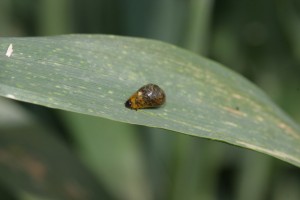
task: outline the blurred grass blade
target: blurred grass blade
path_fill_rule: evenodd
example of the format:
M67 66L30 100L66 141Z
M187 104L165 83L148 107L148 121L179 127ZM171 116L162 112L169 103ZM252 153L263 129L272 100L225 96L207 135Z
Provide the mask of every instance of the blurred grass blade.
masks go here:
M76 113L66 112L60 112L63 117L65 124L67 124L68 128L72 133L82 159L89 167L110 192L110 193L115 195L117 199L128 200L148 200L152 199L147 175L143 161L145 160L142 147L140 149L140 138L135 136L137 136L135 127L131 125L117 122L97 117L85 116ZM120 176L123 179L120 181Z
M24 38L0 38L0 95L10 98L46 106L110 119L124 122L162 128L200 137L222 141L268 154L296 165L300 166L300 127L275 105L268 98L263 92L244 78L216 63L174 46L157 41L133 38L97 35L65 35L67 36ZM133 111L124 107L124 102L138 87L151 82L157 84L163 88L167 95L167 104L161 108ZM5 57L6 49L12 42L14 50L11 57Z
M105 199L113 199L111 196L98 181L95 177L78 159L60 140L53 136L54 132L37 124L32 117L18 105L1 97L0 100L0 165L0 179L11 192L19 197L36 196L36 199L91 199L91 200L104 198ZM6 198L1 196L1 200Z

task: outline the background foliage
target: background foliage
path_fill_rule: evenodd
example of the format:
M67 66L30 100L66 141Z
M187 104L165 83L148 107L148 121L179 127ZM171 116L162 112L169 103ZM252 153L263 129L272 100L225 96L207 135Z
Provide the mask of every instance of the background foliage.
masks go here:
M298 0L267 0L263 1L257 0L248 1L220 0L159 1L131 0L116 1L106 0L94 1L44 0L40 1L26 0L1 0L0 5L0 36L35 36L74 33L105 33L158 39L178 45L209 57L234 69L261 87L278 104L297 121L300 122L300 38L300 5ZM265 155L224 144L156 129L124 124L62 111L58 111L22 103L9 101L16 114L12 116L4 115L4 109L8 108L7 101L1 100L1 109L0 122L14 126L26 124L28 128L24 133L42 132L44 138L32 139L33 144L54 139L67 155L71 154L79 157L85 170L79 170L79 172L94 178L90 183L101 189L98 195L110 199L300 199L300 169ZM34 187L22 192L16 185L14 179L8 180L4 177L0 178L0 196L9 199L38 199L58 190L47 190L41 194ZM80 197L77 187L72 185L70 195ZM47 152L49 157L58 157L59 153L54 148L53 152ZM29 161L24 161L13 163L17 166ZM13 155L20 150L13 150ZM60 166L50 166L56 169Z

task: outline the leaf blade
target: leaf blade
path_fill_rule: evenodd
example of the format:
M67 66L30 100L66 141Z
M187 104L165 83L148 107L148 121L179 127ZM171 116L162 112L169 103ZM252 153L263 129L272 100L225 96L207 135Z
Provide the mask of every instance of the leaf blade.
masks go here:
M296 165L300 167L300 128L259 89L244 78L216 63L174 46L157 41L133 38L97 35L67 35L65 36L30 38L1 38L0 69L0 95L19 100L46 106L85 114L98 116L123 122L167 129L191 135L217 140L244 147L268 154ZM154 83L163 88L167 96L167 104L159 109L148 109L135 112L124 107L124 102L137 88L148 83ZM5 48L12 42L15 50L10 58L4 56Z

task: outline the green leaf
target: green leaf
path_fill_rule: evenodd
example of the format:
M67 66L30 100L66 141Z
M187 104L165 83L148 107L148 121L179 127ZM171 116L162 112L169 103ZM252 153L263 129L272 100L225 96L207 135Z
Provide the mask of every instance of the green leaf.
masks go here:
M26 38L0 38L0 95L10 98L54 108L102 117L123 122L167 129L190 135L222 141L268 154L298 166L300 166L300 127L294 122L281 110L259 89L244 78L219 64L174 46L157 41L134 38L97 35L69 35L65 36ZM148 83L155 83L165 90L167 100L166 105L158 109L130 110L124 107L125 100L140 87ZM13 45L13 52L11 57L4 56L9 45Z
M136 127L131 125L117 122L97 117L87 116L69 112L59 112L61 117L67 126L67 129L72 132L72 137L76 143L77 151L84 162L93 171L95 175L117 199L128 200L149 200L154 191L150 189L150 182L145 165L144 150L140 145L141 139L140 137L136 137ZM150 158L147 155L147 160Z
M112 197L98 181L95 177L78 159L66 146L61 140L54 136L59 134L48 128L42 127L24 110L18 105L1 97L0 100L0 155L0 175L1 183L5 183L5 186L15 195L22 197L33 197L29 199L92 199L112 199Z

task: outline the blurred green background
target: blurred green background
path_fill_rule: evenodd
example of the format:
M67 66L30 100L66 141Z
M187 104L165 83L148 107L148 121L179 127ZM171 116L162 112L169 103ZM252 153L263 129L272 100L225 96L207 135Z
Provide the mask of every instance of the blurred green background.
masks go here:
M225 144L163 130L120 123L103 119L50 109L0 98L0 129L2 137L0 139L0 199L90 199L159 200L230 199L255 200L272 199L279 200L283 199L300 200L300 169L291 165L262 154ZM83 1L75 0L0 0L0 36L44 36L77 33L111 34L158 39L180 46L217 61L238 72L259 86L282 108L300 124L300 0L294 0L168 0L87 0ZM65 196L55 195L61 192L57 186L67 176L73 177L72 173L79 176L78 182L74 181L67 187ZM42 180L49 183L38 184L45 170L51 171L52 179ZM45 167L40 165L33 157L48 160ZM22 168L36 179L31 180L22 173ZM80 190L80 184L83 184L92 191ZM93 195L86 195L90 191Z

